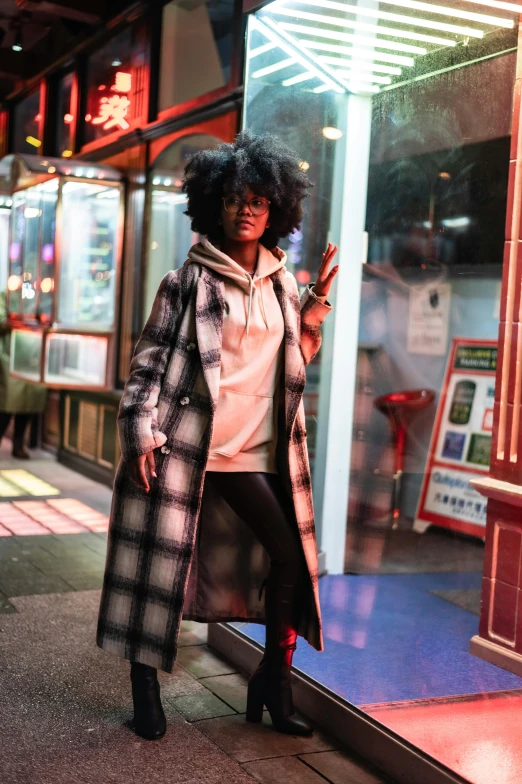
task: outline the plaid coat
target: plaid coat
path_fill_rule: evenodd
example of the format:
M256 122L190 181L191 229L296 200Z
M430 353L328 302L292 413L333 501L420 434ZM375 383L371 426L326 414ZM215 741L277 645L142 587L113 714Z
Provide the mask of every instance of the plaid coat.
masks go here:
M98 646L123 658L173 672L181 619L205 622L241 620L264 623L264 606L259 588L269 569L268 555L247 526L220 497L214 498L204 479L219 389L224 296L224 282L220 275L194 262L163 277L149 319L137 344L119 410L118 422L122 456L115 478L106 563L96 638ZM302 395L306 379L305 366L319 350L321 342L320 326L328 311L307 287L300 301L295 277L283 267L270 277L285 320L284 381L280 389L277 468L293 505L309 575L299 632L316 650L323 650L314 517ZM155 448L157 479L151 479L149 494L134 486L124 462Z

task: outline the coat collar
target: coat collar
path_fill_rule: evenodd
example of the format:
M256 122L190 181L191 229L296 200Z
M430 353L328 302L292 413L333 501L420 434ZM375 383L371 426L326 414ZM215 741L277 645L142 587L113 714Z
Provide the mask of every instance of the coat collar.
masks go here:
M199 264L200 270L197 282L196 305L196 333L204 377L208 387L213 411L216 407L219 394L223 318L225 301L224 296L224 280L219 274ZM284 319L285 361L285 408L287 436L290 436L306 381L305 367L300 345L300 321L299 302L296 290L288 290L287 282L291 278L283 268L270 275Z

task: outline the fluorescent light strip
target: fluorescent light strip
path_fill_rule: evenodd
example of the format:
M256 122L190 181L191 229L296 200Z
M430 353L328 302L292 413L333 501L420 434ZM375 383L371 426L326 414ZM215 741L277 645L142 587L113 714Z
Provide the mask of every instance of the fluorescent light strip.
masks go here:
M479 23L489 25L495 27L502 27L511 30L514 26L514 21L503 17L499 17L465 11L455 8L435 5L431 3L421 2L418 0L380 0L380 2L412 10L421 11L431 14L437 14Z
M397 38L403 38L437 45L455 47L457 42L451 39L434 36L430 36L425 34L391 28L352 20L342 19L336 17L291 9L275 6L277 7L269 9L271 14L275 13L279 15L289 16L293 18L317 22L321 24L335 25L356 30L360 30L376 34L386 35Z
M392 82L391 78L386 76L380 76L361 72L357 70L349 71L340 70L336 72L338 77L346 81L353 81L354 77L357 78L373 83L387 85L391 84Z
M295 59L292 57L287 58L287 59L277 62L276 63L262 68L252 73L251 76L253 78L260 78L286 68L296 63Z
M368 16L379 19L396 22L404 25L446 32L466 37L483 38L484 32L475 28L465 27L458 25L418 18L414 16L407 16L375 9L367 8L363 6L353 5L337 2L334 0L297 0L301 4L309 5L334 10L339 10L345 13L352 13L358 16Z
M370 50L358 49L357 48L304 40L300 40L300 44L307 49L332 52L350 56L364 58L379 62L389 63L406 66L413 66L415 62L413 58L399 55L388 54Z
M273 29L274 23L270 19L262 22L254 16L250 16L250 24L263 34L267 38L273 42L287 54L294 59L308 71L315 73L321 81L328 85L337 92L344 93L343 87L337 82L335 78L331 78L319 68L316 67L313 61L300 52L298 48L298 42L296 42L297 46L289 43L283 36L279 34Z
M402 71L399 67L380 65L372 63L361 63L360 61L350 60L324 55L320 55L318 58L319 61L335 65L341 68L344 67L350 69L354 66L362 70L395 75L401 75Z
M374 37L367 37L356 34L352 34L335 31L330 31L299 24L289 23L280 23L280 27L286 31L299 33L334 40L344 41L364 46L374 47L413 54L423 55L428 52L425 48L385 40Z
M322 93L327 91L331 89L328 85L324 84L313 89L312 93Z
M470 2L488 7L515 13L522 13L522 5L519 5L507 2L503 2L500 0L466 0L466 2Z
M348 87L349 91L357 93L359 92L372 93L376 93L380 92L380 88L375 85L366 85L358 83L351 83Z
M308 80L317 78L316 75L310 72L305 72L284 80L282 83L283 86L291 86Z
M248 57L250 60L275 48L276 45L272 42L269 42L250 50Z

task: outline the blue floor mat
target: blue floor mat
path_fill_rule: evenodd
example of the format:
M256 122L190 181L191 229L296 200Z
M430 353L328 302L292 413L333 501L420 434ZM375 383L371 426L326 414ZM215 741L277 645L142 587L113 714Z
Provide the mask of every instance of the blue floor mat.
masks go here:
M428 592L436 590L480 589L481 573L444 573L439 574L378 575L374 576L344 575L323 577L319 580L325 650L318 653L300 637L294 659L295 667L355 705L441 697L522 688L521 678L469 654L469 641L478 631L478 617ZM231 623L252 639L264 645L265 633L263 625Z

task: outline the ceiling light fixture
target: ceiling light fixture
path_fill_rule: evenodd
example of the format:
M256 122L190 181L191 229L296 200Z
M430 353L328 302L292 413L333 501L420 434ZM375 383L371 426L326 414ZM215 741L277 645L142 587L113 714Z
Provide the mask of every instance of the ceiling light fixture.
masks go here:
M410 45L373 37L368 37L357 34L352 34L335 31L331 31L313 27L291 23L281 23L280 27L286 31L319 37L335 41L338 40L365 46L374 47L412 54L424 55L427 54L427 50L421 47Z
M457 42L451 39L428 35L412 31L395 29L348 19L313 13L280 7L275 7L271 12L279 15L288 16L297 19L353 29L398 38L402 38L429 43L436 45L455 47Z
M332 140L338 140L343 136L343 132L339 129L331 126L327 126L322 129L322 133L327 139Z
M402 71L401 68L392 66L382 65L370 62L368 63L361 63L360 60L347 59L325 55L319 55L318 57L319 61L328 63L341 68L346 68L350 69L354 67L366 71L396 75L401 75Z
M12 45L12 50L16 52L21 52L23 49L21 33L21 31L20 27L17 27L16 29L14 41Z
M443 22L428 20L413 16L408 16L389 12L357 5L353 5L337 2L334 0L298 0L302 4L334 10L338 10L344 13L351 13L360 16L364 16L391 21L410 26L419 27L426 29L447 32L466 37L483 38L485 32L476 28L466 27ZM404 4L398 1L394 4L400 6ZM513 22L508 22L509 27L513 26ZM430 4L430 8L437 8Z
M282 86L291 86L308 80L317 78L316 75L310 72L304 72L302 73L284 80L282 83Z
M272 42L268 42L257 47L253 49L249 53L249 59L252 59L271 50L275 48L276 45Z
M352 47L329 44L311 41L301 41L300 43L307 49L332 52L355 57L365 58L386 63L389 63L406 66L413 66L415 61L412 57L383 53L366 49L359 49Z
M111 63L113 67L118 67L122 65L122 62L120 58L116 56Z
M397 6L411 10L422 11L431 14L443 15L464 20L471 21L496 27L503 27L511 30L514 26L514 21L509 19L472 12L464 11L454 7L439 6L431 3L421 2L418 0L381 0L383 3Z
M262 77L286 68L297 63L293 57L288 58L280 61L268 66L262 68L256 71L251 74L252 78L260 78Z
M339 78L348 81L353 81L354 77L358 79L362 82L366 82L380 84L391 84L392 82L391 78L386 76L380 76L373 74L366 74L356 70L352 71L346 71L340 70L336 72Z

